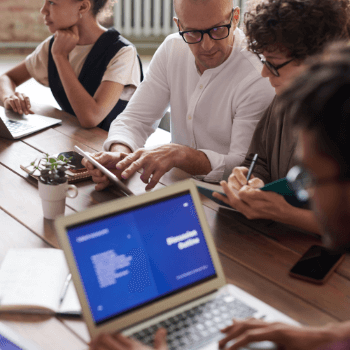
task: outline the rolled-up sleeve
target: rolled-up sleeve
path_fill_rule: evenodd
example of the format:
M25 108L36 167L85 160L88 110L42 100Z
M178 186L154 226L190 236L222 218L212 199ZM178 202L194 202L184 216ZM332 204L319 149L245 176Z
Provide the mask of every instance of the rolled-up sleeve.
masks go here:
M133 151L144 146L147 139L156 129L160 121L169 105L170 93L167 80L166 67L167 53L165 41L159 48L155 54L151 62L147 73L144 80L134 94L125 110L112 122L107 139L104 143L103 148L107 152L113 143L120 143L126 145Z

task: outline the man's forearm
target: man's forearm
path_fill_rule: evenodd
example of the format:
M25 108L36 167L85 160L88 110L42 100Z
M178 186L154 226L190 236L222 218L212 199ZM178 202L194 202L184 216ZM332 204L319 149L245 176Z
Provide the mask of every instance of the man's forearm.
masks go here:
M116 144L112 144L109 150L111 152L133 153L132 152L132 150L127 146L123 144L122 144L114 143Z
M186 146L181 145L173 144L177 152L176 158L177 158L176 164L175 166L188 173L192 175L206 175L212 171L211 165L209 160L205 153L201 151L196 150Z

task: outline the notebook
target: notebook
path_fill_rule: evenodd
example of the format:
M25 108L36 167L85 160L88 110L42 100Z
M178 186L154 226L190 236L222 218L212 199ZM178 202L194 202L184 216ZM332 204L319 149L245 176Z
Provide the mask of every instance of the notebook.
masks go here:
M1 265L0 272L0 312L10 312L40 314L54 314L62 316L81 316L81 308L75 290L73 283L68 283L66 289L66 283L69 272L63 252L59 249L49 248L45 249L39 248L31 249L10 249L7 253Z
M0 349L7 350L38 350L42 349L40 348L35 344L29 340L24 338L18 334L13 331L3 323L0 323Z
M138 196L133 196L99 205L86 211L59 218L54 222L60 244L65 253L82 308L83 314L91 337L95 338L99 333L120 331L147 344L152 344L154 333L158 327L165 327L168 332L167 341L170 349L218 349L217 341L223 337L219 330L232 323L232 317L241 318L254 317L297 324L295 321L233 285L226 284L225 278L194 180L187 180L165 188Z
M7 110L0 106L0 137L11 139L18 139L54 125L62 123L62 120L43 116L34 114L30 115L18 114L11 110Z

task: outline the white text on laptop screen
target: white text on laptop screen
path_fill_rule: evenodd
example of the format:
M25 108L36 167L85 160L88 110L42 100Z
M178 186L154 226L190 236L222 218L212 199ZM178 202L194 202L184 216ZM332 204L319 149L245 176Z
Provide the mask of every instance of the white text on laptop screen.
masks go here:
M95 323L99 324L125 313L195 285L217 277L190 193L188 191L182 193L95 220L68 228L68 235L75 259Z

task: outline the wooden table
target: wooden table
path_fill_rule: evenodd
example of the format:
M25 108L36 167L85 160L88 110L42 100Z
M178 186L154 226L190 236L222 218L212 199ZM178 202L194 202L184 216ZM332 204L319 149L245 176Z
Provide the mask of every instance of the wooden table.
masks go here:
M215 241L228 282L234 284L281 311L303 324L322 325L329 322L347 320L350 313L350 260L348 256L325 285L319 286L294 279L288 276L289 269L312 244L320 244L319 238L276 223L262 220L249 221L240 214L221 208L208 199L203 198L204 209ZM72 150L75 144L87 151L100 151L108 133L97 128L87 130L80 127L75 117L47 106L34 105L36 113L63 119L63 124L26 137L19 141L0 139L0 264L9 248L37 248L58 247L52 222L43 218L42 210L36 182L20 169L20 164L26 164L44 152L52 154ZM81 320L47 316L35 316L13 315L1 313L0 320L16 331L38 343L44 349L88 349L89 336L85 323ZM100 192L95 191L92 181L77 183L79 194L76 199L67 199L66 214L77 212L99 203L114 199L119 195L111 189ZM177 169L173 169L163 177L157 187L161 187L189 177L189 175ZM144 185L137 175L127 183L136 194L144 192Z

